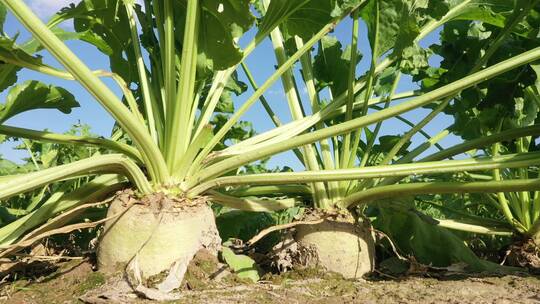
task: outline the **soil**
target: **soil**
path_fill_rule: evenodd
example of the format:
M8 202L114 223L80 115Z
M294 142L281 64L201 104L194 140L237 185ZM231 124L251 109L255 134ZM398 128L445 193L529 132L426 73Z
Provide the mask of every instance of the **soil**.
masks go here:
M312 269L265 276L261 282L255 284L236 279L232 274L220 275L220 281L205 276L205 270L215 270L221 267L209 258L204 257L189 268L187 278L196 278L184 286L182 299L173 303L540 303L540 277L529 275L493 276L485 274L470 275L443 273L425 273L418 276L406 276L402 278L391 278L387 276L375 276L371 278L353 281L344 279L339 276ZM80 296L103 287L107 280L103 275L92 270L92 265L86 261L72 261L60 265L53 273L29 280L17 280L1 285L0 294L0 302L17 304L28 303L83 303L78 300ZM153 303L145 300L137 300L132 303Z

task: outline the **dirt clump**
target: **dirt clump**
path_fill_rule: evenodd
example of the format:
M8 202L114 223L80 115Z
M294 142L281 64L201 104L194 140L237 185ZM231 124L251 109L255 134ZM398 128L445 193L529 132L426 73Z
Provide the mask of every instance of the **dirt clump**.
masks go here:
M540 274L540 249L537 245L533 240L529 239L517 243L512 245L508 250L506 260L508 265L519 267L527 268L533 273Z

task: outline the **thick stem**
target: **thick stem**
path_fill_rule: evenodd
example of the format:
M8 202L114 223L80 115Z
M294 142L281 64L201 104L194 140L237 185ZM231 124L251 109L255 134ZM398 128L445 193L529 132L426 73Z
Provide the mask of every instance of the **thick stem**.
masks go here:
M351 50L351 56L349 68L348 80L347 101L346 106L345 121L351 120L353 116L354 90L357 63L359 22L358 12L356 10L353 14L353 22ZM340 158L340 163L339 168L347 168L349 163L349 159L352 153L350 145L351 139L351 134L348 133L344 135ZM371 79L373 75L374 62L372 62L372 68L368 77L368 79ZM366 93L366 95L366 103L371 98ZM345 193L346 189L340 189L340 193ZM368 80L368 92L370 83ZM354 151L354 156L356 156L356 151ZM355 139L358 134L355 133ZM377 21L378 19L378 13L377 15Z
M242 188L233 190L228 193L236 197L255 196L267 196L275 196L278 194L283 194L291 196L297 195L304 196L311 196L311 188L303 185L269 185L267 186L252 186L248 188Z
M162 44L164 63L163 69L164 73L164 85L166 110L166 118L169 122L170 112L176 99L176 81L175 58L175 41L174 36L175 32L174 25L174 16L173 1L165 1L163 9L163 39Z
M335 110L328 114L320 115L325 112L330 106L310 116L307 116L303 119L294 121L260 134L254 136L218 152L214 152L215 156L226 157L241 154L260 148L273 145L275 143L292 138L296 135L300 134L314 125L316 126L319 124L323 126L322 119L331 119L345 113L345 107ZM406 92L401 94L396 94L392 100L393 101L400 99L418 96L412 92ZM411 122L398 115L396 118L411 126L415 125ZM370 101L370 105L379 103L384 101L379 98L375 98ZM428 139L429 135L422 131L419 131ZM339 156L333 160L337 163ZM375 108L380 110L383 108ZM315 128L319 130L323 128Z
M454 230L463 231L473 233L484 234L489 235L510 236L515 235L513 231L509 229L495 228L487 227L482 225L478 225L456 221L457 220L441 219L433 219L437 222L437 226L438 226Z
M422 159L421 161L433 161L445 159L475 149L488 146L494 143L526 136L535 136L540 135L540 125L529 126L507 130L498 133L468 141L445 149L430 155Z
M508 200L507 200L504 192L497 192L497 197L502 210L505 217L508 221L510 224L515 225L517 221L516 220L513 216L511 209L510 209ZM493 177L495 181L502 182L502 180L499 167L493 170ZM499 150L500 144L496 142L493 146L492 154L494 157L498 155L499 155Z

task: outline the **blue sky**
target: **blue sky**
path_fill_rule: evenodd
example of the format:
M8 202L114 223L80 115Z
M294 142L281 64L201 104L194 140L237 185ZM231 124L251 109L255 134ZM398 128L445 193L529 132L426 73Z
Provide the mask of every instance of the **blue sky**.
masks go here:
M109 114L79 85L73 81L60 80L34 72L26 70L19 74L19 83L28 80L38 80L63 87L75 95L81 106L68 115L52 110L37 110L19 115L9 120L5 124L40 130L47 129L56 132L65 132L74 124L80 123L89 124L93 133L103 136L109 136L113 121ZM247 63L258 83L262 84L272 73L276 64L270 41L266 40L247 59ZM71 42L67 43L91 69L102 69L109 70L108 59L93 47L80 42ZM266 92L265 96L283 122L290 121L290 116L282 86L279 80ZM74 0L25 0L42 19L46 20L60 8L69 4ZM260 104L256 104L242 119L254 122L255 130L259 132L274 128ZM365 25L361 24L359 48L364 56L358 67L359 74L365 72L369 67L370 54ZM6 23L5 30L10 36L20 33L19 42L25 41L29 36L28 32L23 28L13 16L9 15ZM351 21L348 19L339 24L332 34L336 36L345 44L350 43L351 29ZM293 155L289 152L273 158L269 166L282 166L287 165L297 169L301 168ZM12 149L14 143L5 143L0 146L0 153L6 158L16 161L28 156L25 151L16 151ZM397 121L391 120L384 123L381 134L402 134L408 130L407 126ZM447 117L442 115L426 127L425 131L433 135L448 126L452 121ZM417 87L408 77L403 77L397 92L408 91ZM403 115L409 119L417 122L429 112L422 109ZM41 52L45 62L56 67L61 67L47 52ZM435 43L438 39L438 34L434 33L420 43L425 46ZM250 90L235 100L236 104L240 104L248 98L254 91ZM111 89L120 96L120 91L111 80L104 79ZM445 145L452 145L458 140L454 137L450 136L441 143ZM240 43L245 44L252 37L254 33L247 33ZM0 101L5 99L6 91L0 94ZM418 142L423 138L416 136L412 142ZM240 72L241 80L246 81L244 75ZM303 99L307 102L307 97L303 91ZM437 62L437 58L433 58L433 63Z

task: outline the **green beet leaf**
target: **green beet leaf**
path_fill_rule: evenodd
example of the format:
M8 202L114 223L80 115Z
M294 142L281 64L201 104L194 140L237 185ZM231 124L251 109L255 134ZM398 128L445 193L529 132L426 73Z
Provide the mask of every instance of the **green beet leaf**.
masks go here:
M324 88L329 86L335 96L339 96L347 90L348 86L348 75L350 67L351 53L351 48L347 47L344 51L340 42L334 36L326 36L321 39L320 46L318 53L315 57L314 64L314 71L315 75L318 80L318 90L322 90ZM358 57L361 58L360 53Z
M460 263L464 263L468 265L467 270L474 271L504 271L510 269L478 258L458 236L447 229L437 226L437 221L416 211L413 206L408 207L404 206L389 207L387 206L379 206L379 214L374 222L374 226L387 234L395 243L398 249L403 253L414 256L417 261L423 264L439 267L447 267L453 264Z
M0 123L4 122L15 115L28 111L38 109L56 109L64 113L70 113L72 109L79 106L79 103L76 101L74 96L66 90L60 87L47 85L37 81L28 81L19 85L15 86L10 90L5 103L0 106Z
M254 260L249 257L245 255L237 255L229 248L223 246L221 254L223 259L229 266L240 278L244 279L248 279L256 283L260 278L259 270L257 265Z

